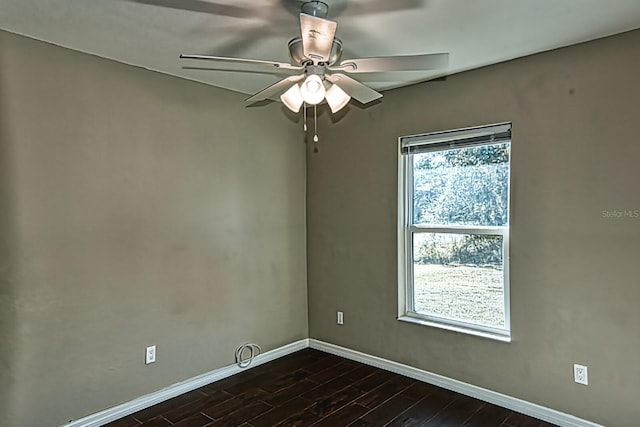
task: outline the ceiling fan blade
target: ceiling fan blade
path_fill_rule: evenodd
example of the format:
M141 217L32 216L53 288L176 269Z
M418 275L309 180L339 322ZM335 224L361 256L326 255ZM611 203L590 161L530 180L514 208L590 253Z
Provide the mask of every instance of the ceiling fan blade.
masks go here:
M262 101L280 95L290 88L294 84L303 79L305 76L303 73L302 75L290 76L285 78L281 80L253 95L245 100L245 104L248 106L260 101Z
M374 90L352 78L344 74L337 73L335 74L325 75L325 79L329 80L332 83L336 84L345 92L353 98L363 104L365 104L380 98L384 95Z
M393 1L385 0L349 1L332 1L331 8L332 16L338 17L348 17L353 16L360 17L368 15L418 9L427 7L424 0L395 0Z
M251 8L223 4L201 0L125 0L130 2L150 5L173 9L202 13L239 18L250 18L256 15Z
M180 54L180 59L187 59L204 60L218 62L225 62L240 65L250 65L263 66L271 69L269 71L278 70L284 70L288 71L292 70L299 71L303 70L303 67L281 62L270 61L251 59L228 57L191 54Z
M303 44L303 52L305 57L313 60L316 64L320 62L328 62L337 26L336 22L302 13L300 15L301 32Z
M437 54L407 55L380 57L350 59L342 61L339 66L328 68L331 70L339 70L351 73L366 73L396 71L417 71L447 68L449 55L448 53L439 53Z

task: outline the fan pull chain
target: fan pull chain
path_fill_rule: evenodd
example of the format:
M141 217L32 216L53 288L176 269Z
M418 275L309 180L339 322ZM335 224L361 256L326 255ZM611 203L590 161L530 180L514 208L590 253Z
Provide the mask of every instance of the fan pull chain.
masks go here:
M314 105L314 136L313 141L317 143L319 140L317 133L317 105Z
M306 132L307 130L307 114L306 110L307 108L306 103L303 103L303 131Z

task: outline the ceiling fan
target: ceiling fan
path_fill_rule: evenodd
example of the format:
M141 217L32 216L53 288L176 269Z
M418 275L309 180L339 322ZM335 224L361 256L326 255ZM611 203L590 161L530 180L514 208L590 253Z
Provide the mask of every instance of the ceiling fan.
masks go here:
M325 101L333 113L339 111L353 98L361 103L366 104L382 97L382 94L372 89L351 77L347 74L399 71L415 71L445 68L448 63L448 53L374 57L340 60L343 46L342 41L336 37L337 22L326 19L328 12L328 4L322 1L308 1L301 4L300 22L301 36L293 38L288 44L291 63L229 57L188 54L181 54L179 58L231 63L240 70L244 67L261 68L267 73L293 74L286 77L246 99L247 106L269 99L280 99L287 108L298 113L303 105L317 105ZM317 141L316 134L313 141Z

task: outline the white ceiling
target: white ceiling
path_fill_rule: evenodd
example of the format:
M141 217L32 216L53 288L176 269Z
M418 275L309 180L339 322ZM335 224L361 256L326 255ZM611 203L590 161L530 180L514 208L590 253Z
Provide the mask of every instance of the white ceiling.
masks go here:
M183 69L187 66L212 67L211 63L179 60L180 53L232 56L288 62L287 42L299 33L299 0L286 0L0 0L0 28L5 30L114 60L248 94L252 94L278 80L278 76L258 73ZM403 72L357 75L358 79L379 90L392 88L618 33L640 28L640 0L324 0L330 5L328 18L338 22L337 36L344 42L343 59L387 55L450 52L449 68L437 72Z

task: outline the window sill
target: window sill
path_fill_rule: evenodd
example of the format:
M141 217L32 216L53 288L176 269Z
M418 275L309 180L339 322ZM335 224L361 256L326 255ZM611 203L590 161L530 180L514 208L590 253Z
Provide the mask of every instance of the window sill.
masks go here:
M502 335L494 333L488 332L442 323L417 318L404 315L398 317L398 320L410 323L442 329L490 339L502 342L511 343L511 336L507 335Z

